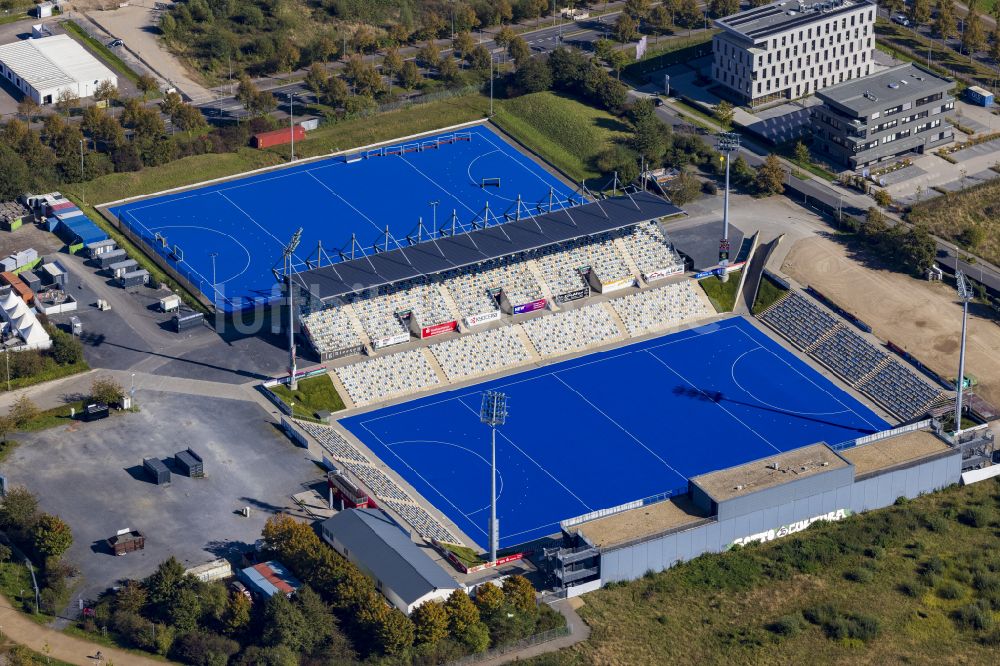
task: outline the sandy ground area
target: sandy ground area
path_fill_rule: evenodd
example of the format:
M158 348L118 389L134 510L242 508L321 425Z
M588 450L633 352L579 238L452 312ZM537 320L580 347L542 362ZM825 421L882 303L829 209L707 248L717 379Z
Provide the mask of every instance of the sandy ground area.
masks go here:
M804 285L812 286L873 327L874 333L883 340L890 340L914 355L926 365L945 378L953 378L957 373L961 326L961 310L952 287L947 284L922 281L897 273L869 268L851 258L846 247L826 238L814 237L796 242L782 266L782 271ZM966 365L966 374L975 376L981 382L976 392L995 405L1000 404L1000 326L994 321L972 313L985 313L974 305L970 310Z

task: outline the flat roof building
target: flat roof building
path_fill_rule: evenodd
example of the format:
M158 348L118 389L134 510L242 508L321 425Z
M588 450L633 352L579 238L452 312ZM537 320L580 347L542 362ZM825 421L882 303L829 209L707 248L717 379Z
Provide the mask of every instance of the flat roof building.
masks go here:
M783 1L749 9L714 21L721 31L713 37L713 78L739 103L754 106L778 100L799 98L845 81L863 77L871 73L874 48L875 4L869 0L830 0L823 2Z
M827 159L855 169L910 152L922 153L928 148L951 142L955 138L951 126L944 121L945 113L954 108L954 99L949 92L955 82L909 62L860 80L848 82L825 90L816 96L824 103L812 108L813 150Z
M342 511L320 524L323 539L342 555L355 564L367 575L374 579L376 587L396 608L408 614L424 602L432 600L443 601L455 590L462 587L411 540L409 535L387 515L378 509L362 508Z
M109 81L117 87L117 76L68 35L63 34L0 45L0 73L25 95L41 105L51 104L57 101L61 92L66 90L78 98L92 97L100 82Z

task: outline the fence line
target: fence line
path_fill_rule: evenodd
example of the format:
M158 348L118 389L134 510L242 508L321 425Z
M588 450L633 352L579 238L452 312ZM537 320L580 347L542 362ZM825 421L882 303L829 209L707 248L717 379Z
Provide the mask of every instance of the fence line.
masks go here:
M511 644L498 647L484 652L471 655L449 663L448 666L464 666L477 663L540 644L566 636L570 634L568 626L558 628L539 633Z
M669 491L641 499L632 501L612 507L597 510L561 521L559 526L564 529L589 521L648 505L658 503L669 499L677 494L675 491Z
M836 450L841 450L882 440L887 439L918 430L923 430L931 426L933 420L928 419L898 427L893 429L875 433L851 440L832 447Z

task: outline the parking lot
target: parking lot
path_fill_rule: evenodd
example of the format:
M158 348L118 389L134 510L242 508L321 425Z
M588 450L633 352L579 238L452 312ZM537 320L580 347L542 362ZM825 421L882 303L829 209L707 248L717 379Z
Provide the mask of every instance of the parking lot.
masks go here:
M291 505L290 496L303 490L303 484L317 481L322 475L303 449L295 447L269 420L263 409L254 402L146 391L136 394L140 412L117 414L108 419L91 423L76 422L50 430L18 437L22 444L3 465L10 484L24 484L39 497L42 510L62 516L74 529L74 544L66 558L80 568L82 580L77 593L89 599L122 578L146 576L170 554L191 567L254 543L269 516ZM206 479L193 479L173 473L170 486L155 486L142 471L143 457L158 457L176 472L171 457L189 446L204 458ZM125 528L141 530L147 538L145 550L120 557L112 556L104 540ZM239 509L250 506L250 518L239 515Z

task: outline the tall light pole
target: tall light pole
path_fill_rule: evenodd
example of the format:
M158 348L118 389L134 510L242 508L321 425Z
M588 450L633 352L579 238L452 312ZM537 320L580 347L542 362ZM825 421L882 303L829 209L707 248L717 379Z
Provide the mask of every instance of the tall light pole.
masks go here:
M956 271L956 279L958 294L963 306L963 314L961 340L958 375L956 381L955 435L957 436L961 431L962 406L967 329L968 307L969 303L974 297L971 285L962 271Z
M490 55L491 60L490 65L490 93L489 112L489 116L492 117L493 115L493 86L494 72L493 68L494 62L494 55L491 50Z
M218 252L211 252L209 254L212 266L212 279L213 301L213 306L218 307L217 281L216 270L216 257L218 256Z
M85 188L84 184L85 180L84 157L84 144L83 139L79 139L80 151L81 179L81 195L84 203L86 206Z
M428 203L432 208L432 233L431 237L433 238L434 234L436 234L436 213L437 209L440 204L440 200L433 200Z
M719 259L720 266L723 270L720 280L724 282L728 281L728 273L726 269L729 264L730 249L729 238L729 206L730 184L730 164L732 152L740 150L740 136L736 133L728 132L718 134L718 148L720 152L724 153L726 162L723 221L724 225L723 236L720 242Z
M499 537L499 529L496 514L496 429L505 423L507 415L507 397L505 393L493 390L484 392L480 414L481 422L491 427L491 475L489 541L489 563L496 563Z
M294 143L294 139L295 135L294 130L294 94L291 92L288 93L289 105L291 149L291 161L295 162Z
M294 324L295 320L292 278L292 257L300 242L303 229L299 227L283 250L284 270L284 276L287 292L287 301L289 314L288 325L289 347L289 389L293 391L297 390L297 382L296 375L297 371L294 336Z

